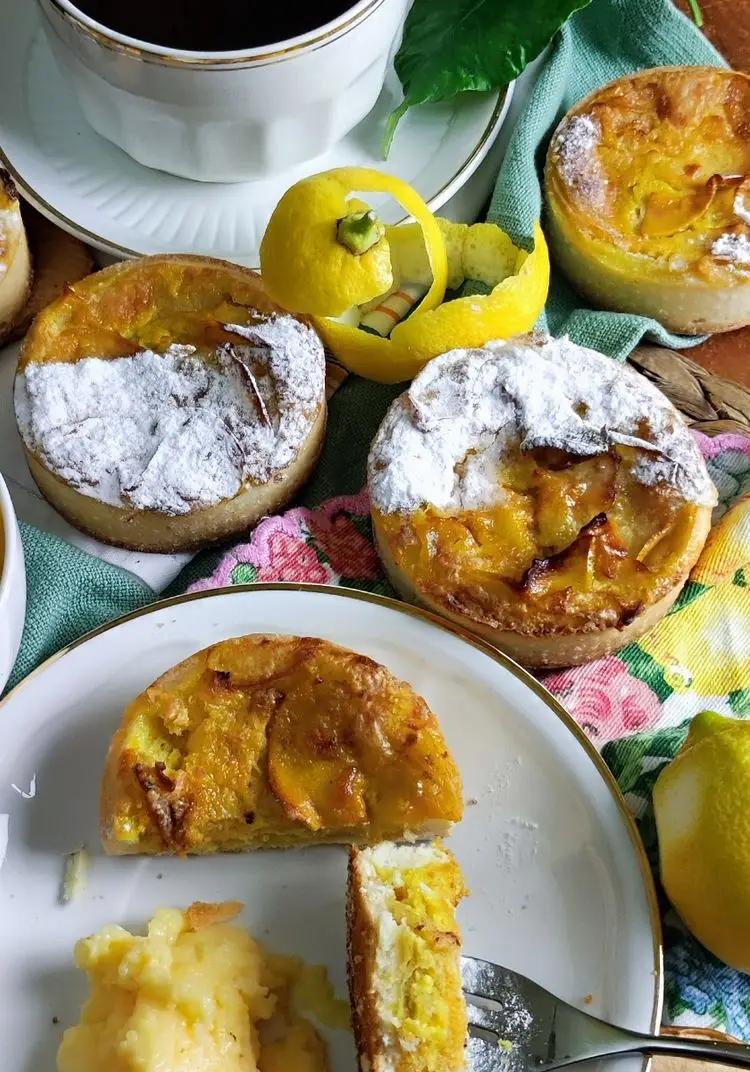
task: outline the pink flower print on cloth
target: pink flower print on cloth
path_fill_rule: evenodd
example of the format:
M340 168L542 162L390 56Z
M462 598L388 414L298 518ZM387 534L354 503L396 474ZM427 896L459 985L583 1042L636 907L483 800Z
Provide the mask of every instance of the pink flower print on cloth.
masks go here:
M633 676L623 662L615 656L609 656L591 664L545 675L541 679L546 688L559 700L598 748L610 740L647 729L660 720L660 702L658 696L645 682Z
M257 568L257 580L261 582L276 582L280 581L323 584L331 582L334 578L332 571L319 558L314 548L296 534L293 536L276 528L268 534L264 549L266 561Z
M263 582L283 582L328 584L373 582L380 578L380 569L374 549L368 537L370 529L368 497L364 491L356 495L339 497L328 500L316 509L294 508L281 515L269 517L259 523L248 542L238 544L229 550L211 575L194 583L188 590L193 592L235 584Z
M340 578L350 578L358 581L375 580L381 576L380 565L372 542L362 531L362 522L366 521L368 535L370 528L366 504L364 514L353 514L341 508L332 510L328 502L322 509L309 512L306 520L308 528L317 546L327 558L332 568Z

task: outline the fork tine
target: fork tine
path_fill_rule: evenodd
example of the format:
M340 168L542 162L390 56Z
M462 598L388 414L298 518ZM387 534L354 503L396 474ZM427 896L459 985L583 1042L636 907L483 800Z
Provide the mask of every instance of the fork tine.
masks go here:
M512 971L506 970L492 963L464 956L461 961L463 990L470 1007L470 1020L482 1027L488 1027L495 1031L499 1038L517 1042L527 1037L534 1025L533 1005L523 986L526 981Z
M464 991L466 1001L469 1024L474 1026L494 1032L495 1038L499 1039L503 1038L503 1031L507 1025L508 1017L507 1010L499 1003L490 999Z
M467 1062L467 1070L474 1072L527 1072L527 1061L523 1050L516 1048L509 1052L498 1046L498 1039L494 1032L488 1031L480 1027L470 1026L466 1052Z
M472 1038L479 1039L488 1043L499 1050L501 1049L498 1045L498 1037L496 1032L469 1021L468 1032Z

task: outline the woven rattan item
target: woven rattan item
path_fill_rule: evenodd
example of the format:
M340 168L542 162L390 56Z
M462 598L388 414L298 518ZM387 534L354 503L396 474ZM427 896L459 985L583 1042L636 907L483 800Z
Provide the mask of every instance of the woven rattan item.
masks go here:
M684 415L692 426L709 435L734 431L750 433L750 389L737 383L711 373L684 354L662 347L649 346L637 348L628 360L634 367L658 386Z

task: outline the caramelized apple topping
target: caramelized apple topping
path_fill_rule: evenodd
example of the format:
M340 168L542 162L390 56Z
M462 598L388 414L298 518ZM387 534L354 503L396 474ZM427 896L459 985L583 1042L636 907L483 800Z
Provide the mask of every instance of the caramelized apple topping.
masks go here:
M127 732L117 770L125 787L120 822L157 834L155 851L201 852L243 847L250 838L258 843L297 839L319 831L324 839L341 840L344 833L365 841L397 838L435 822L444 824L460 818L462 807L460 779L433 714L419 696L372 659L313 638L257 635L228 640L198 654L167 673L136 700L127 715ZM165 722L175 710L181 711L179 734L171 734Z
M43 361L74 361L93 354L102 357L128 356L147 349L162 353L175 341L193 346L205 357L213 356L220 345L236 343L238 337L224 328L226 324L250 324L279 309L268 298L258 277L250 275L235 278L232 295L228 295L226 277L211 263L187 263L176 261L166 264L156 274L147 258L127 271L115 288L93 275L69 288L69 299L61 310L53 330L39 328L34 335L34 358ZM27 358L22 355L19 367L23 371Z
M711 281L726 283L729 273L748 267L744 251L750 240L750 221L743 210L744 190L750 181L750 79L743 73L717 69L676 68L654 72L643 71L605 87L568 114L552 144L548 174L549 187L578 232L596 242L604 238L614 265L627 253L642 257L641 273L649 273L653 262L680 273L692 272ZM732 236L739 236L741 256L733 256Z
M449 514L428 506L406 516L396 514L378 515L397 563L415 580L420 591L454 610L471 614L478 620L529 632L580 627L598 616L602 627L625 624L657 597L679 566L685 532L689 531L695 508L666 485L643 486L633 474L640 454L635 447L621 446L606 453L584 458L556 448L543 447L508 455L498 474L499 491L496 505Z
M176 790L175 782L164 777L164 764L156 764L152 769L141 763L136 763L134 767L134 776L144 795L147 808L158 829L164 844L178 852L184 847L185 833L185 821L191 806L191 802L183 798Z

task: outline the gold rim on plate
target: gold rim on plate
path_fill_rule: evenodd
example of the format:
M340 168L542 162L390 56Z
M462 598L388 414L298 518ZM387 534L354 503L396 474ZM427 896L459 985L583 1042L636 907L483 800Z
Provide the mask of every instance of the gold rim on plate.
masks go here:
M504 653L460 626L425 610L389 597L340 586L303 583L265 583L230 585L193 593L187 593L156 601L93 629L48 658L13 688L0 703L0 718L4 708L28 683L66 655L96 637L126 623L166 608L198 600L226 594L275 591L310 592L362 601L381 606L429 623L461 639L496 662L538 696L574 737L587 754L609 790L623 820L638 860L649 909L653 947L654 999L652 1013L651 1030L656 1033L660 1026L663 996L663 950L660 915L650 864L634 821L613 774L589 739L558 700L532 675ZM643 1069L648 1067L651 1058L644 1058Z

